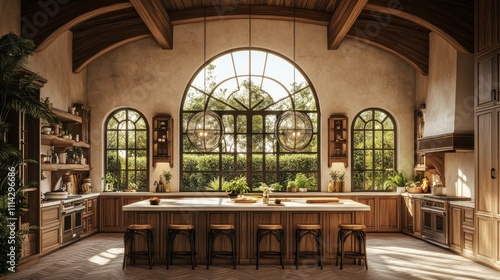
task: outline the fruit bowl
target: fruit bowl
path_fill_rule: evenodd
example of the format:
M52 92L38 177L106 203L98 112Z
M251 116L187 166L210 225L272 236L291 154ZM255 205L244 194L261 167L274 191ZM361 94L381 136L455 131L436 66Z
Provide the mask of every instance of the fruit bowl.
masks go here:
M159 204L161 200L161 199L158 198L158 197L154 197L149 200L151 206L152 205L159 205Z

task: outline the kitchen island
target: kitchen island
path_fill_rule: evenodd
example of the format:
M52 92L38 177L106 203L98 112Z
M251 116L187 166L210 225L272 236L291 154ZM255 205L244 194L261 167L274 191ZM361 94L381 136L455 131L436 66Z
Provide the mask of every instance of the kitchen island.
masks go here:
M255 245L257 224L282 224L285 232L285 259L287 264L292 264L294 256L293 250L295 226L299 224L320 224L322 232L323 254L323 260L325 264L335 263L336 239L339 223L356 223L356 213L370 211L370 206L348 199L341 199L337 202L329 203L307 203L307 198L291 198L283 199L281 205L276 205L272 199L269 204L265 204L259 199L255 201L233 201L228 198L202 197L178 198L161 199L160 205L150 205L149 200L144 200L123 206L124 217L131 223L145 223L153 225L155 259L156 263L165 263L167 228L169 224L194 224L196 232L196 257L199 264L205 263L207 242L207 231L209 224L231 224L235 225L237 236L237 255L239 264L255 264L256 243ZM277 244L272 239L265 239L261 244L261 250L278 250ZM312 250L314 245L313 239L306 238L301 244L301 250ZM177 239L174 250L187 250L188 244L186 240ZM229 250L229 245L223 242L215 243L216 250ZM215 263L228 261L215 259ZM182 261L176 260L174 264Z

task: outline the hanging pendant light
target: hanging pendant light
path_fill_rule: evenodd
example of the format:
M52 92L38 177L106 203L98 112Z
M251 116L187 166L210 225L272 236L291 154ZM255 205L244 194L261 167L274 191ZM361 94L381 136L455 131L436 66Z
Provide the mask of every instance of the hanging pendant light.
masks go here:
M187 124L186 132L189 142L193 145L196 150L203 152L210 152L216 149L222 141L224 128L221 119L218 114L207 109L210 98L209 94L204 107L204 111L194 114L189 120ZM206 16L206 6L204 9L204 79L204 91L206 94Z
M280 146L287 151L296 152L300 151L306 148L311 142L313 133L312 122L308 115L304 113L295 110L295 103L292 99L292 111L287 111L279 116L276 125L276 137ZM295 92L295 40L296 42L295 33L296 18L295 13L295 1L293 1L293 57L294 67L292 91Z

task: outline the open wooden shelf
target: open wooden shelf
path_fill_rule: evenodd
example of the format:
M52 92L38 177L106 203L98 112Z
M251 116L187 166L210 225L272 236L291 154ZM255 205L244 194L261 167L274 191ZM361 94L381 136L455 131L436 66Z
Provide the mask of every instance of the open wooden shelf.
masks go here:
M90 144L86 143L82 141L77 142L73 140L66 139L53 135L41 134L41 144L44 145L51 146L66 147L70 147L74 146L75 147L90 148Z
M41 170L44 171L57 171L66 170L85 171L90 171L90 169L91 169L89 165L75 164L58 164L44 163L42 164L41 165Z
M57 118L63 122L70 122L82 124L82 117L80 116L74 115L70 113L59 109L53 108L52 111L57 117Z

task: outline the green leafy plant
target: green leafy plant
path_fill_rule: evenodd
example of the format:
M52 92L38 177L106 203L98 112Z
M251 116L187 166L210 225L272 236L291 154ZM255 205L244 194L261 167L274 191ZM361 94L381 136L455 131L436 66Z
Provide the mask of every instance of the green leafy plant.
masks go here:
M107 172L104 177L105 183L109 185L108 191L114 191L115 189L115 185L117 181L117 180L116 176L112 173L111 172Z
M302 173L297 173L295 179L295 186L298 188L308 188L310 182L308 177Z
M130 191L137 191L138 189L138 185L136 183L132 182L131 181L128 185L127 190Z
M331 170L330 175L332 182L334 182L338 180L340 175L340 172L338 171L332 171Z
M277 182L270 185L270 186L273 191L281 191L283 187L280 183Z
M162 174L165 179L166 182L169 182L172 177L172 173L169 171L166 170L162 172L164 173Z
M338 179L340 182L344 182L347 178L345 172L343 171L344 172L340 172L338 178Z
M383 184L383 188L386 190L392 190L396 188L397 187L405 187L409 183L408 178L405 172L403 171L395 171L395 175L390 176L385 180Z
M243 175L239 177L234 179L230 181L224 182L222 186L222 190L231 193L245 193L249 191L249 187L247 183L246 179Z

